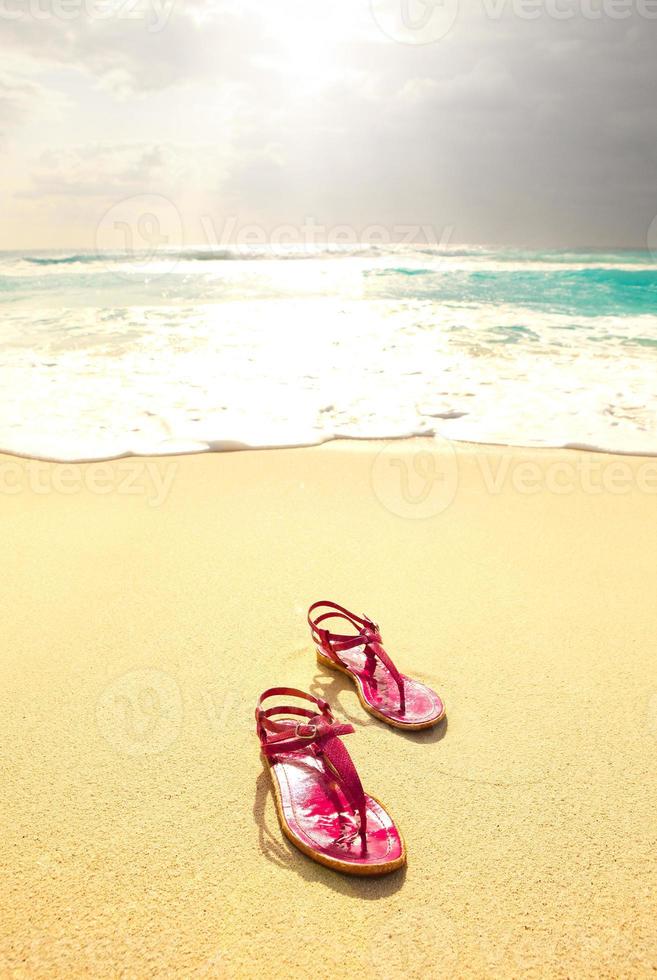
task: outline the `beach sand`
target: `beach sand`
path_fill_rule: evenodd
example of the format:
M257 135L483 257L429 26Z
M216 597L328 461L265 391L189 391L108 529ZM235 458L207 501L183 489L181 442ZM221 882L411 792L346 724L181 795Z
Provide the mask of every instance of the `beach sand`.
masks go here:
M657 601L657 461L564 451L458 447L455 453L418 440L388 444L338 443L318 448L121 461L65 467L0 457L3 554L0 742L2 746L0 976L50 977L616 977L652 977L657 966ZM322 695L357 728L346 740L367 790L384 802L407 838L408 868L376 881L345 877L309 861L282 837L254 732L253 711L259 692L274 683L298 686ZM445 699L448 720L432 732L404 736L365 714L348 679L317 666L305 620L306 606L318 597L334 599L378 619L387 648L402 669L433 685Z

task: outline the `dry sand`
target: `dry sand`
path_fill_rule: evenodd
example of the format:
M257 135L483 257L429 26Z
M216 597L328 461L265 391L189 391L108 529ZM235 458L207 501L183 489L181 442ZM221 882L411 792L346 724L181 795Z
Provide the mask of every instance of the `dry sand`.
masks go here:
M657 668L656 664L657 462L574 452L474 449L434 454L418 441L389 445L341 444L307 450L243 453L64 467L0 458L3 543L0 743L2 747L0 976L94 977L644 977L657 969ZM358 729L347 741L367 789L386 804L408 840L408 869L377 881L343 877L309 861L282 838L253 729L253 705L262 688L281 682L319 692ZM306 605L316 598L334 598L379 620L386 645L401 667L434 685L447 702L448 721L433 733L403 736L365 715L347 679L317 667L305 623Z

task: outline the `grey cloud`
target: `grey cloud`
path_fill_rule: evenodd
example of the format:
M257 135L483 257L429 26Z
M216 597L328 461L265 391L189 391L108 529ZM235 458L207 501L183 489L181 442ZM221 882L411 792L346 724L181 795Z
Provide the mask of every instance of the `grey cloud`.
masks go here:
M0 140L7 128L20 122L43 94L41 87L33 82L19 79L14 79L0 76Z
M366 65L380 95L374 104L368 92L332 90L317 104L300 106L264 137L279 143L279 162L269 164L247 138L240 141L244 161L223 190L234 201L242 201L267 224L290 219L290 200L296 209L293 221L308 207L322 223L432 223L438 228L453 224L458 240L544 244L642 244L657 207L657 22L634 17L630 22L581 18L560 22L547 18L531 22L510 15L493 22L480 15L463 17L449 36L437 44L418 47L389 43L357 47L350 64Z
M641 244L657 208L657 22L636 16L628 20L575 18L561 22L544 15L532 21L514 15L508 3L500 19L486 17L483 1L462 5L456 26L440 42L415 47L386 39L374 25L336 46L334 79L320 87L311 75L291 85L284 49L249 4L217 12L200 28L192 6L176 7L164 32L150 35L142 23L76 23L68 27L38 24L29 39L19 25L0 24L0 30L22 56L76 68L120 91L148 94L169 86L189 86L190 103L195 97L192 82L219 96L231 85L237 89L229 129L209 121L206 145L193 151L209 174L219 154L230 163L205 189L214 196L217 217L229 210L266 226L301 222L307 214L326 225L416 224L453 225L457 240L538 244ZM145 147L83 150L41 162L34 170L31 195L92 197L150 190L167 194L175 172L188 166L185 155L154 140ZM16 117L15 96L7 96L6 118Z
M104 145L80 146L44 153L31 173L31 188L18 196L34 199L57 197L90 198L100 198L104 200L117 200L142 193L145 188L160 187L168 183L175 151L167 147L155 145L106 144Z
M83 3L76 19L66 20L53 16L36 19L28 14L17 19L0 18L0 45L10 56L22 58L21 66L38 73L48 67L72 68L86 73L98 82L125 94L149 92L192 80L218 76L240 77L249 61L244 56L257 41L257 26L233 9L217 19L216 11L205 23L198 23L197 16L203 16L204 4L182 3L178 0L147 0L138 8L134 20L119 13L108 19L89 16ZM170 3L170 13L161 29L155 29L162 6Z

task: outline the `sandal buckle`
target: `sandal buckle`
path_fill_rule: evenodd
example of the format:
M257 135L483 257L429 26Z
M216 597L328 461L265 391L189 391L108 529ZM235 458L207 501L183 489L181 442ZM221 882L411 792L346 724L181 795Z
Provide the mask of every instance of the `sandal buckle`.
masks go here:
M314 724L309 724L297 723L295 730L295 734L297 738L313 740L317 735L317 726ZM302 731L303 728L307 731Z

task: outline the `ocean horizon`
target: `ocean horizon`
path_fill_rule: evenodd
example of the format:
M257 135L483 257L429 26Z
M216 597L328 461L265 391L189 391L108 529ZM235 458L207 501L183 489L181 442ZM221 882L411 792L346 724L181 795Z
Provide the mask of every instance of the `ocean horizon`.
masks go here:
M584 249L544 250L474 246L301 244L280 246L190 247L131 253L71 249L0 252L0 306L3 312L0 450L61 460L319 443L335 438L386 438L416 435L517 446L587 447L610 452L657 454L657 263L650 249Z

